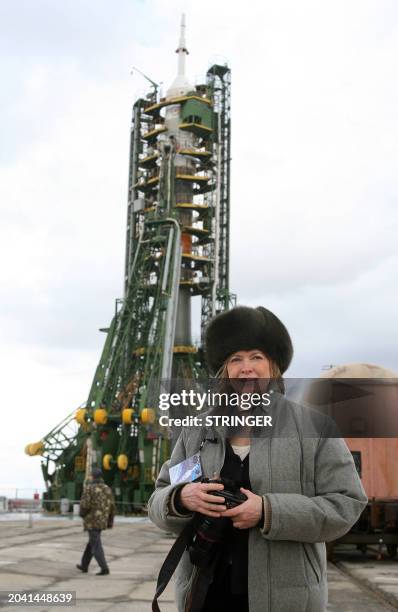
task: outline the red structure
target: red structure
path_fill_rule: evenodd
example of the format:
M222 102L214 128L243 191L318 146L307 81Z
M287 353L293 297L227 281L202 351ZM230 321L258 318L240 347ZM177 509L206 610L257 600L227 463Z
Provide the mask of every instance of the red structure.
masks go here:
M384 544L390 557L397 556L398 538L398 437L379 437L379 432L386 432L390 425L392 434L398 430L398 397L397 384L392 385L380 385L380 392L378 396L373 394L360 400L361 420L372 419L371 429L374 437L358 437L346 438L347 444L353 455L360 476L369 499L368 505L357 523L349 533L335 543L352 543L365 552L368 544L377 544L379 548L378 557L382 557ZM395 382L397 375L390 370L370 364L351 364L332 368L323 374L322 378L378 379L385 382L387 378ZM378 406L383 418L377 419ZM352 419L352 410L347 412ZM338 410L342 410L341 402ZM356 400L350 400L352 405ZM345 431L350 430L344 426Z

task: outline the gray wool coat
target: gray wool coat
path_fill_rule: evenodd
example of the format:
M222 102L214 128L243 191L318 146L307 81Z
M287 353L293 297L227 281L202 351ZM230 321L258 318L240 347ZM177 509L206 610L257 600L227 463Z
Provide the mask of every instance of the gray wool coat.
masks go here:
M325 428L329 427L327 420L307 409L291 403L279 394L275 394L272 404L266 411L273 415L273 428L270 436L252 438L249 463L249 473L252 491L267 498L272 509L271 529L266 533L259 527L250 528L248 547L248 587L250 612L323 612L327 607L326 542L334 540L346 533L357 520L368 502L350 452L342 438L325 437ZM169 502L175 487L170 484L169 468L196 453L205 438L217 438L217 443L205 442L200 452L204 476L212 477L215 472L220 473L225 457L225 428L183 428L170 460L163 465L148 505L150 518L158 527L178 534L190 519L173 516ZM186 550L176 571L175 582L176 600L179 612L183 612L193 573L193 568ZM260 415L265 408L256 408Z

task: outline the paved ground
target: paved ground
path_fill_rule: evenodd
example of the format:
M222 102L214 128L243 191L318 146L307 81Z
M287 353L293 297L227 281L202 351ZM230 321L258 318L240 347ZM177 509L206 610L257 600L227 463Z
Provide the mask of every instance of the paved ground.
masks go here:
M343 610L347 612L358 609L360 607L350 608L348 602L345 606L348 594L356 592L359 599L355 602L358 606L360 600L370 598L368 603L364 603L363 611L378 609L382 610L389 609L388 604L385 608L381 605L387 601L393 610L398 610L398 559L391 560L387 555L381 560L377 560L377 550L369 549L366 556L348 546L345 552L341 550L336 555L336 565L329 565L329 580L330 600L341 604L340 608L331 606L330 610ZM338 573L345 577L346 583L343 588L340 580L335 583L335 578ZM368 606L373 598L373 608ZM376 604L380 608L375 608Z
M79 521L69 521L64 519L59 521L46 521L34 522L33 529L19 523L0 523L0 590L9 589L42 589L48 591L76 591L77 599L77 609L87 612L123 611L146 612L150 611L157 573L173 541L147 521L140 520L134 523L116 522L114 529L103 533L103 542L106 555L112 573L108 576L95 576L98 566L94 560L88 574L83 574L74 567L80 560L87 538ZM162 595L162 612L175 612L172 587ZM67 608L38 606L34 610L59 610ZM16 607L8 606L0 609L16 611Z
M114 529L103 534L104 546L111 570L111 575L103 577L96 576L97 567L94 560L88 574L82 574L75 568L87 540L79 520L60 519L35 521L30 529L26 521L0 521L0 590L42 589L46 591L76 591L77 601L76 609L88 612L128 611L137 612L150 612L157 573L173 541L145 519L136 519L134 523L117 520ZM365 562L354 555L343 562L341 567L330 566L329 576L330 594L330 604L328 610L335 612L368 612L398 609L398 561L377 562L370 559ZM388 595L394 605L388 606L371 591L355 583L344 573L345 569L358 578L366 580L369 585ZM161 612L177 612L173 600L173 590L170 586L161 598ZM57 607L40 606L32 608L38 612L66 609ZM2 611L27 610L22 607L0 606Z
M328 571L329 599L328 612L362 612L389 611L398 609L398 600L389 604L386 603L384 595L380 596L371 589L364 588L364 586L355 582L345 573L346 563L340 563L341 567L329 564ZM390 574L396 573L397 567L390 568Z

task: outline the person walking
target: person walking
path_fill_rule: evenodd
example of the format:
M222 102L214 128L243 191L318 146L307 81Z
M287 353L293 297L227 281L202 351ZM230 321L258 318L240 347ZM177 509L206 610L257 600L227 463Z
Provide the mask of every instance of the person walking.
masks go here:
M112 528L115 509L115 504L113 495L111 490L104 482L102 475L101 469L95 467L92 472L92 480L87 483L84 488L80 503L80 515L83 519L84 523L84 530L88 532L88 541L82 557L81 563L76 566L82 572L87 573L93 555L101 569L96 575L107 575L110 573L108 565L105 558L101 540L101 531L108 528Z

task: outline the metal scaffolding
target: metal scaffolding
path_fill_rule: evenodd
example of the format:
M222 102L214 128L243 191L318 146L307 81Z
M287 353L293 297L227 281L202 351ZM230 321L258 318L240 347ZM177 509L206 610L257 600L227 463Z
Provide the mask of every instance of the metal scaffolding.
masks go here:
M182 33L178 50L179 68L178 76L165 97L160 97L155 83L147 96L138 99L133 105L129 159L125 265L123 298L116 301L115 315L108 329L103 351L91 387L86 404L39 443L27 447L28 454L43 454L48 500L79 499L84 479L94 466L102 466L106 483L112 487L120 509L129 510L146 503L152 490L158 470L170 451L169 435L156 422L157 399L165 381L175 379L191 381L207 375L203 355L203 331L209 319L235 302L229 289L230 148L231 144L230 91L231 86L230 71L227 66L215 65L208 70L205 82L191 87L184 74L186 48ZM191 302L195 297L201 300L201 324L202 343L198 346L192 342ZM55 449L72 419L77 429L56 454Z

